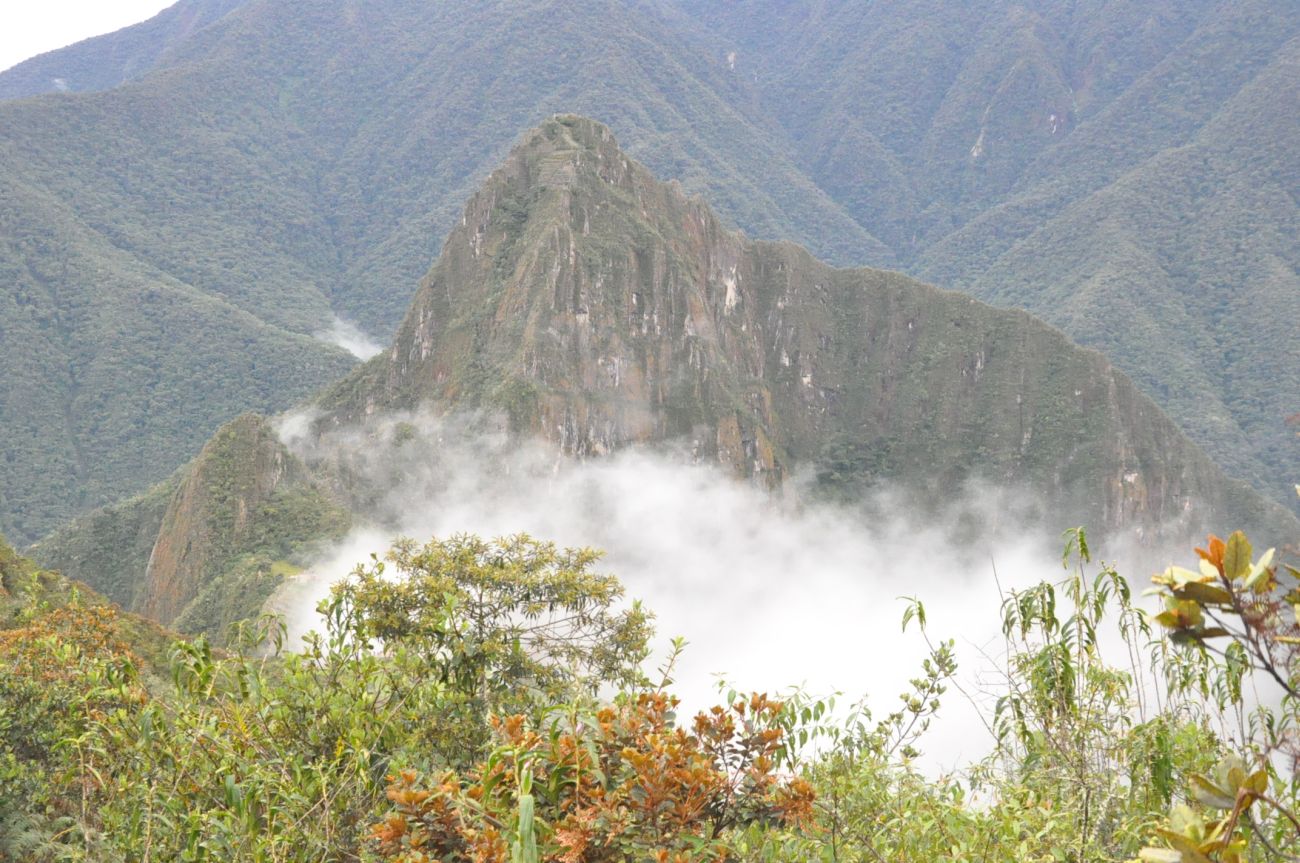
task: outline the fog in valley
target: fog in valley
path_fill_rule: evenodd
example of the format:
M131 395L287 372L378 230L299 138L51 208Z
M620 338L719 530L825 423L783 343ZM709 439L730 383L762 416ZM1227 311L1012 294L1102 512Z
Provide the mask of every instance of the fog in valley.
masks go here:
M692 464L688 452L669 449L627 450L606 458L577 462L556 455L555 447L541 443L520 446L491 421L444 421L427 415L386 417L361 428L313 432L313 416L299 412L282 419L281 436L298 457L347 476L355 507L369 522L319 556L306 572L281 588L268 607L284 615L295 638L318 625L315 607L335 582L403 535L424 542L466 531L487 537L523 532L564 545L596 547L607 553L599 569L615 576L656 615L655 668L678 635L690 643L673 676L688 712L715 703L720 679L738 690L780 692L799 685L815 696L838 692L841 705L866 696L876 718L894 710L928 650L915 623L904 633L900 626L908 595L924 602L931 641L955 639L961 691L949 690L942 712L922 746L930 769L957 768L989 750L990 738L981 718L993 708L979 693L998 688L1003 642L999 626L1002 597L1013 590L1064 576L1061 559L1065 538L1039 520L1040 508L1029 496L976 483L955 491L944 508L921 507L903 490L880 489L857 507L815 501L810 477L798 477L778 494L726 475L713 465ZM1127 570L1126 557L1148 568L1159 552L1120 553L1120 569L1139 587L1151 570ZM1093 550L1096 557L1117 560L1105 548ZM1120 661L1122 646L1115 644L1111 661Z
M314 337L322 341L341 347L360 359L367 360L377 355L383 350L383 346L368 335L355 324L336 315L332 319L330 327L314 333Z

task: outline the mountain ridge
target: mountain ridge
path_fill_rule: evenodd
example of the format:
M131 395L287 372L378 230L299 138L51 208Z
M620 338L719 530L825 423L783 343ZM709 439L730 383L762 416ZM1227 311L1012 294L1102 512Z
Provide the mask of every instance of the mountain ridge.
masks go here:
M500 414L518 439L542 438L560 456L596 458L630 446L676 443L694 460L718 464L738 478L776 489L804 468L818 476L817 492L850 500L889 483L948 495L968 481L988 481L1042 495L1052 525L1086 523L1098 534L1136 533L1150 542L1232 524L1285 538L1300 527L1286 511L1227 476L1106 358L1023 312L999 310L892 272L831 269L794 244L753 241L727 229L704 201L658 179L620 150L608 126L564 114L529 132L468 203L391 345L309 403L312 435L359 428L381 416L421 410ZM353 503L347 463L302 463L277 440L267 420L248 415L223 428L196 462L157 492L75 523L32 549L39 560L97 586L110 576L88 550L97 536L155 536L147 554L138 543L113 577L132 585L130 606L186 631L216 632L245 615L303 560L304 549L366 517Z
M236 307L267 327L255 353L300 369L292 380L244 378L240 351L184 369L189 384L215 407L198 418L175 395L145 379L120 388L113 379L130 380L135 363L83 327L68 339L44 316L19 307L6 311L10 329L0 364L27 361L7 354L25 340L46 340L56 368L22 368L23 392L48 392L69 401L72 388L56 366L103 367L90 402L73 411L71 427L54 414L42 421L48 453L8 443L28 439L12 427L18 417L44 411L25 396L0 414L0 483L16 491L0 526L21 541L32 541L69 515L160 481L220 424L244 410L279 411L335 377L347 360L334 347L305 339L340 315L377 334L396 324L410 300L404 286L418 283L457 207L518 130L555 110L544 103L598 102L614 109L643 145L662 143L661 158L770 231L849 248L872 241L796 170L742 109L720 98L717 68L657 17L609 4L584 4L557 16L547 3L474 6L463 21L458 8L384 0L342 16L335 7L251 2L203 29L167 55L167 65L110 91L0 102L0 146L15 192L0 196L0 215L32 242L0 251L6 297L48 294L51 266L65 273L67 301L96 301L104 310L94 321L119 325L125 343L151 338L149 291L178 286ZM112 459L91 459L80 476L57 451L94 445L93 427L148 423L157 440L115 440ZM608 59L600 68L562 62L545 46L571 43ZM465 51L519 52L515 46L532 46L507 66L465 63ZM232 342L246 338L237 326L209 319L195 328ZM9 464L28 465L55 480L44 484L6 473ZM499 115L483 123L478 92L491 85ZM709 129L709 141L678 145L674 130ZM147 413L131 401L139 390L157 409ZM188 342L176 342L177 361L189 360ZM338 53L322 54L321 39L339 42ZM801 231L787 213L809 212ZM549 73L560 89L537 92ZM57 249L85 250L61 263ZM265 33L275 33L275 44L259 47ZM745 171L731 164L747 151Z
M1297 21L1276 3L1108 3L1104 10L1063 3L906 4L637 2L421 4L400 0L290 4L277 0L190 0L210 21L182 38L145 34L158 59L113 90L0 101L0 154L7 166L0 216L22 242L0 249L0 284L14 295L0 365L21 381L20 398L0 416L0 483L8 487L0 527L28 542L71 515L161 480L217 427L243 410L278 411L334 378L348 360L328 345L305 340L341 315L383 341L476 184L505 153L516 132L561 109L603 117L637 159L710 199L725 221L763 239L796 239L833 263L884 265L1053 321L1077 341L1101 349L1232 472L1294 506L1290 483L1300 472L1300 449L1284 420L1299 410L1300 356L1278 327L1300 313L1294 195L1294 112L1278 112L1276 98L1296 90ZM188 340L173 339L170 353L103 350L106 327L124 344L153 343L159 315L150 297L178 288L234 306L258 320L193 312L194 324L222 346L195 358ZM68 328L43 309L56 272L62 298L84 308L93 294L102 326ZM255 386L244 380L249 349L284 370ZM217 407L195 416L176 395L189 388ZM139 370L149 364L175 367L157 383ZM40 344L40 364L9 346ZM148 439L96 430L145 427ZM1245 325L1218 328L1227 308ZM13 418L38 415L42 435ZM51 393L53 412L28 393Z
M54 92L90 92L106 90L140 77L163 63L170 48L189 39L193 33L242 5L247 0L180 0L146 21L37 55L0 72L0 99L26 98Z
M607 452L630 441L696 434L691 424L706 417L712 441L696 439L696 446L744 474L787 474L793 461L811 462L821 455L806 442L840 434L865 447L902 412L916 425L889 442L902 452L884 472L922 470L931 452L909 443L927 423L959 450L1001 452L998 480L1044 479L1054 458L1119 463L1111 488L1065 493L1068 498L1106 498L1093 522L1119 528L1134 517L1122 476L1137 470L1144 478L1163 460L1195 459L1200 471L1225 479L1124 376L1113 370L1100 354L1079 352L1061 333L1025 315L995 311L963 296L880 271L830 269L794 244L751 241L726 229L705 202L659 181L620 150L607 126L573 115L557 117L530 133L473 199L420 290L393 346L325 393L325 423L355 421L378 410L411 409L424 402L498 407L520 420L519 392L536 393L538 407L523 429L547 437L573 456ZM1013 392L1021 426L1013 436L996 413L1010 411L1006 393L972 395L947 379L992 377L1007 348L1007 333L1022 339L1017 350L1040 352L1044 366L1067 354L1078 404L1029 400L1048 397L1023 386L1038 370L1018 369L1022 390ZM1151 494L1156 523L1183 506L1172 473L1136 495ZM962 413L996 417L984 427L953 422ZM1118 424L1095 427L1094 409ZM879 345L890 360L863 359ZM1048 391L1059 382L1043 377L1037 384ZM1117 435L1129 443L1106 450ZM905 391L926 392L912 404ZM1089 438L1095 451L1077 455Z

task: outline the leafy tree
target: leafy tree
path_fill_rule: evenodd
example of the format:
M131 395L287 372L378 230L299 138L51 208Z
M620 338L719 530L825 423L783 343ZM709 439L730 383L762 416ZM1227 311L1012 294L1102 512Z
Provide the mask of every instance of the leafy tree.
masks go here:
M1149 618L1139 613L1124 579L1108 566L1091 575L1087 537L1071 532L1064 579L1008 594L1003 605L1003 673L986 692L970 692L957 680L954 644L930 639L924 604L909 599L902 626L917 624L930 652L896 709L875 719L862 703L837 711L834 698L726 694L719 705L679 724L669 661L656 685L641 672L650 621L611 577L593 572L597 554L518 537L399 542L385 560L362 565L321 604L323 627L295 651L284 650L282 625L270 618L238 630L228 654L202 640L175 643L169 681L154 679L134 621L0 549L0 861L306 861L548 863L747 861L841 863L937 860L1078 863L1136 858L1154 863L1294 861L1300 838L1294 758L1297 738L1298 573L1267 552L1256 559L1243 534L1206 543L1198 570L1170 569L1155 579L1164 608ZM980 704L995 750L962 772L929 777L916 766L929 725L953 689ZM1276 685L1278 701L1251 708L1244 698L1251 675ZM1216 720L1225 714L1246 716L1238 737ZM1154 663L1158 685L1141 672L1145 656ZM1171 634L1170 642L1151 642L1159 626Z
M509 713L571 697L594 694L601 685L632 686L641 682L640 662L646 657L651 618L637 603L618 611L624 590L615 578L590 571L601 555L591 549L565 549L521 535L487 541L477 537L462 535L420 546L408 540L398 540L386 561L374 560L334 588L334 600L348 606L354 634L366 643L373 641L389 651L399 648L417 655L429 674L447 686L447 708L454 702L467 717L464 741L483 736L488 712Z
M1003 673L985 692L970 693L953 679L955 664L949 643L931 644L931 656L897 710L875 724L861 708L828 723L818 701L799 717L801 734L824 741L821 748L797 760L816 793L814 827L802 831L750 830L744 847L754 860L917 861L938 859L1016 861L1112 861L1134 855L1193 773L1208 769L1224 750L1193 698L1157 697L1142 685L1142 658L1151 628L1132 602L1127 582L1108 566L1090 577L1085 566L1092 561L1085 533L1072 530L1064 561L1072 570L1068 578L1008 594L1003 605ZM914 764L928 721L940 710L939 698L954 685L980 709L996 747L990 756L963 772L930 778ZM1104 657L1102 634L1109 628L1119 631L1124 661L1116 666ZM918 620L926 638L924 607L912 600L903 621Z
M1170 639L1214 663L1214 673L1224 685L1213 690L1222 702L1239 708L1243 703L1243 676L1253 671L1275 684L1280 693L1277 706L1257 705L1241 753L1228 753L1212 770L1190 776L1195 806L1181 805L1157 832L1166 847L1144 848L1141 859L1162 863L1237 863L1248 859L1299 860L1300 839L1300 571L1288 564L1275 564L1273 548L1256 558L1245 534L1236 531L1226 541L1211 535L1205 547L1196 549L1199 560L1197 571L1174 566L1152 579L1165 607L1154 619L1168 631ZM1278 760L1290 769L1278 770Z
M57 612L37 618L49 637L35 638L27 628L0 634L0 660L12 674L0 686L0 716L17 718L0 726L60 757L54 768L17 777L44 796L18 802L20 814L47 799L65 816L61 860L302 861L366 859L366 826L381 815L386 774L395 763L423 771L466 770L486 754L490 710L508 705L534 722L555 704L588 698L602 686L637 682L650 622L640 608L613 609L623 592L615 579L589 571L598 556L589 550L561 549L523 537L489 541L459 537L421 547L400 541L390 556L392 571L376 560L339 586L321 606L325 626L296 651L284 651L283 626L271 618L239 629L228 654L213 651L204 638L175 644L170 686L127 689L134 666L129 654L109 654L122 676L113 679L87 639L99 638L80 611ZM51 673L67 680L57 688L44 678ZM93 620L112 613L97 608Z

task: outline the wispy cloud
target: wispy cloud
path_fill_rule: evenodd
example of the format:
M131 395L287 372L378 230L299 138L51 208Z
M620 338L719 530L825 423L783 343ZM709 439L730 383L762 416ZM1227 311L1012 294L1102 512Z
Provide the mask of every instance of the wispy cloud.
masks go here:
M315 338L341 347L363 360L371 359L383 350L382 346L354 324L335 315L329 328L318 331L313 334Z
M487 536L524 532L565 545L593 546L606 551L603 569L620 577L629 594L655 612L661 650L677 634L691 642L675 678L688 706L711 704L719 676L740 689L772 692L800 684L817 694L840 690L849 701L867 695L877 715L893 709L926 652L917 631L900 632L904 595L923 599L935 638L955 638L968 682L1000 652L1000 592L1062 576L1059 531L1040 522L1031 494L973 483L953 492L947 505L922 507L907 492L883 489L855 507L810 502L805 485L778 496L724 474L717 466L690 463L687 454L669 449L627 451L584 463L562 459L546 444L517 445L489 420L445 422L426 415L395 416L315 438L307 415L285 419L281 436L308 462L329 463L352 479L353 505L369 519L272 600L298 634L317 625L313 608L334 583L401 534L421 541L467 531ZM974 708L954 694L927 748L932 764L957 765L988 750L989 742Z

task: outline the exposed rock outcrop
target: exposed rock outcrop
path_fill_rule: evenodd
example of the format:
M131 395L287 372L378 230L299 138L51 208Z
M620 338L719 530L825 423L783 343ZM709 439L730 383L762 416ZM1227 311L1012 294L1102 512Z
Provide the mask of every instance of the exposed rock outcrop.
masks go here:
M1269 545L1300 535L1293 515L1225 474L1148 398L1101 356L1024 312L1000 310L888 271L832 269L791 243L753 242L725 227L705 203L656 178L622 152L606 126L563 115L530 132L468 204L389 348L325 392L314 405L318 433L393 411L490 411L505 416L514 435L543 438L569 458L596 457L634 444L683 443L696 459L718 462L739 477L774 488L804 468L815 472L822 488L851 497L882 479L942 497L968 479L984 479L1042 500L1054 526L1087 525L1096 532L1128 530L1140 536L1244 528ZM168 487L76 523L37 549L43 563L67 567L93 585L111 582L149 617L203 632L254 613L282 576L287 557L314 538L340 535L368 492L350 487L347 465L300 462L284 448L266 419L249 414L227 425ZM109 569L88 552L97 536L133 537L127 574ZM138 538L156 530L145 566Z
M637 442L685 438L699 457L717 460L741 475L774 485L803 464L853 485L884 478L947 486L975 475L1041 492L1063 520L1082 519L1097 528L1150 529L1176 521L1194 530L1215 520L1272 527L1292 523L1286 513L1227 477L1147 398L1099 354L1076 346L1057 330L1024 313L1000 310L885 270L829 268L792 243L753 242L724 227L705 203L656 178L622 152L607 128L591 120L561 115L530 132L470 202L421 289L391 348L325 393L326 423L345 423L379 411L423 405L501 408L519 433L542 435L570 456L594 456Z
M174 620L200 589L213 564L249 539L253 513L281 486L298 478L294 460L287 452L268 423L256 414L245 414L221 429L205 448L171 500L147 566L140 610L146 615L167 624Z
M285 575L296 568L285 559L311 541L342 535L351 523L345 511L281 443L270 421L250 412L224 425L196 458L169 481L145 496L88 514L32 549L44 565L55 567L102 590L125 607L167 625L220 638L226 625L255 613Z

